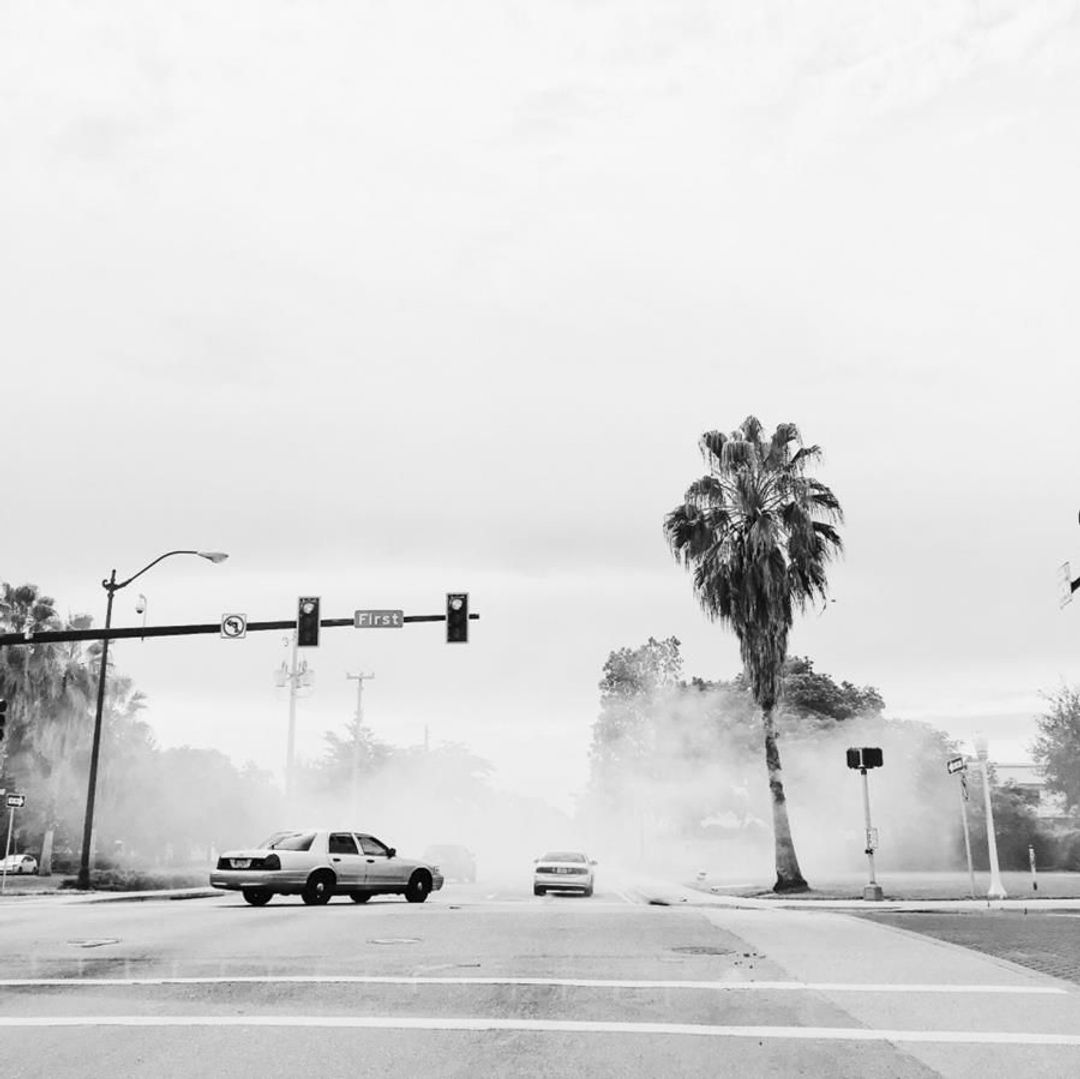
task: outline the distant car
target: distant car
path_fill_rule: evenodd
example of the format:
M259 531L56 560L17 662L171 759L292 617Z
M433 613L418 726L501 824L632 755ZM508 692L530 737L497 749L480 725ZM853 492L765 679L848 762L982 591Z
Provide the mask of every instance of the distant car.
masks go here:
M275 895L299 894L307 905L323 905L336 895L348 895L354 902L364 903L377 894L403 894L410 903L423 903L431 892L442 887L445 879L438 868L423 861L399 857L396 850L370 834L315 829L276 832L254 848L223 852L210 876L210 884L218 889L239 890L250 905L262 906Z
M474 883L477 878L477 866L475 854L466 846L449 844L430 845L425 851L423 856L425 861L438 867L446 879Z
M35 857L25 854L16 854L0 860L0 868L8 874L38 874L38 863Z
M581 851L549 851L540 858L535 860L533 879L533 894L540 897L550 891L577 891L586 896L592 896L594 888L594 867L597 863Z

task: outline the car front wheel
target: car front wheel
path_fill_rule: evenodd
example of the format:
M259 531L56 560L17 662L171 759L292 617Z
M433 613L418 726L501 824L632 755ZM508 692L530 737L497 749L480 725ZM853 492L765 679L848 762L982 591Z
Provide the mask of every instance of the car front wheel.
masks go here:
M430 893L432 882L430 877L425 872L416 872L410 879L405 892L405 899L411 903L423 903Z
M301 894L303 902L308 905L325 905L332 898L335 880L332 874L326 871L321 871L313 874L308 880Z
M546 890L542 887L535 885L534 884L533 891L534 896L543 896L546 894Z
M242 891L243 898L249 904L255 906L262 906L267 904L271 899L273 894L269 889L261 888L244 888Z

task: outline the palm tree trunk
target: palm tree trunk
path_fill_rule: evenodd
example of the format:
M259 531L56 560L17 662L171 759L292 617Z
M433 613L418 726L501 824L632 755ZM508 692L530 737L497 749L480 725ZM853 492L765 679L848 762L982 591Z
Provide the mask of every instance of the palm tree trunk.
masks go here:
M798 892L810 890L801 873L791 834L781 773L781 765L772 708L762 710L766 763L772 804L774 835L775 859L777 878L773 891L778 892Z

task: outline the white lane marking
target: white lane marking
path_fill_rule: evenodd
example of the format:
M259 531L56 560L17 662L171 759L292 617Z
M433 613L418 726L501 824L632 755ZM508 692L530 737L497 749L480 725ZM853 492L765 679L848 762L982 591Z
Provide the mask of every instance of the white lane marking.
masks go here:
M0 1017L0 1029L41 1028L122 1027L164 1028L168 1027L305 1028L465 1031L515 1031L578 1034L598 1033L799 1040L921 1043L1051 1045L1080 1046L1080 1035L1012 1032L889 1030L854 1028L761 1026L726 1026L640 1022L586 1021L491 1018L312 1016L92 1016Z
M293 975L239 975L202 977L60 978L0 979L0 988L53 988L162 986L179 985L287 984L311 985L330 984L434 986L527 986L611 989L674 989L720 991L800 991L825 992L1020 994L1067 995L1069 990L1053 986L953 984L906 984L820 983L793 981L758 981L620 980L558 978L434 976Z

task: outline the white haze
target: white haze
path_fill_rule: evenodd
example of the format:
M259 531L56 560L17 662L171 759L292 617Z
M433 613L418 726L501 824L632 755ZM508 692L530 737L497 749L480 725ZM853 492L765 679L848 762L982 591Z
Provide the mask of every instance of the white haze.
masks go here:
M1023 758L1042 690L1076 677L1076 608L1057 611L1054 571L1068 557L1077 565L1075 260L1080 244L1080 23L1073 0L638 0L419 0L407 4L360 0L37 0L0 9L0 400L7 460L0 579L35 582L67 609L103 616L102 576L133 572L162 551L189 546L229 550L224 566L170 560L118 596L115 624L137 625L132 592L148 594L150 624L292 617L297 595L320 594L334 618L368 605L437 613L446 590L468 589L481 616L467 649L448 649L434 627L411 627L392 639L335 630L312 658L320 679L300 709L296 743L307 758L354 710L346 670L374 669L369 724L394 744L463 741L495 765L492 787L571 809L585 784L599 668L610 649L676 633L694 670L725 678L738 666L734 638L704 621L663 544L659 523L700 469L696 437L755 413L768 425L791 420L826 451L823 475L845 505L847 558L831 574L836 605L797 624L792 648L827 669L880 687L895 715L931 720L961 739L982 727L1005 756ZM209 745L282 775L287 710L271 681L283 653L275 634L243 640L179 639L118 644L116 662L150 698L147 717L162 745ZM784 740L792 825L812 880L819 822L859 784L832 764L812 767ZM760 761L700 780L765 797ZM883 861L897 826L886 788L901 777L888 752L880 786ZM834 825L862 827L846 801ZM611 825L620 845L633 822Z

